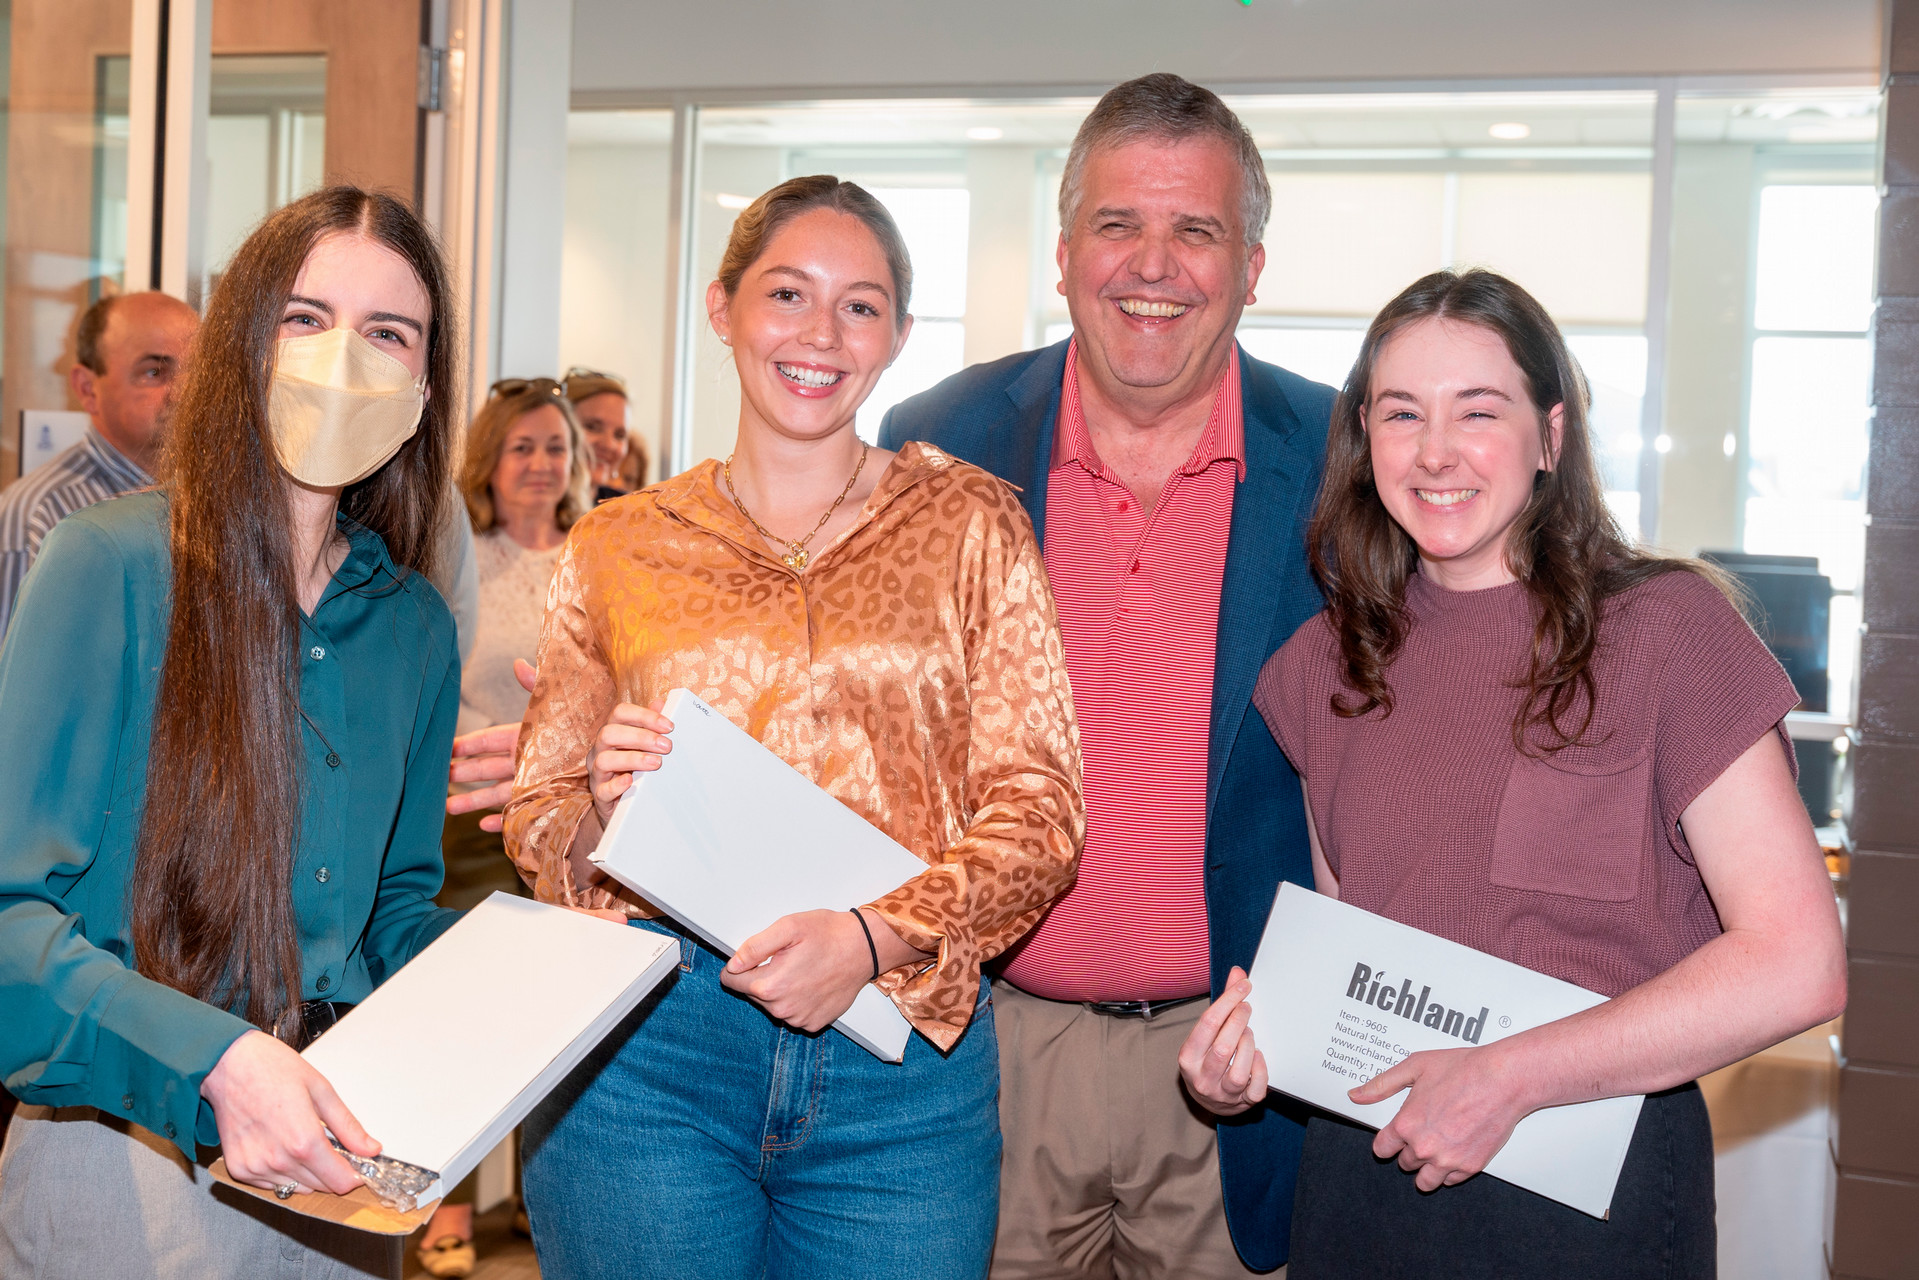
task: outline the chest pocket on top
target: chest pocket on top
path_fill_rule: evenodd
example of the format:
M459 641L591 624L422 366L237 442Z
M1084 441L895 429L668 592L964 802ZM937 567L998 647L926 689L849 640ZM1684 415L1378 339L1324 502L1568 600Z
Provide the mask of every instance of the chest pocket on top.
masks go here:
M1630 901L1638 895L1647 842L1653 762L1651 744L1625 759L1577 766L1521 754L1515 758L1500 802L1490 862L1490 878L1494 884L1513 889L1612 902Z

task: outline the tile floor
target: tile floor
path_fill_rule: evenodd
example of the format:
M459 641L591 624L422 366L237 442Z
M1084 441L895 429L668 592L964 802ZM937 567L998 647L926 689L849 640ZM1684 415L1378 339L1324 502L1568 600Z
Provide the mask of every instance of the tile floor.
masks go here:
M1720 1280L1809 1280L1827 1275L1824 1258L1825 1210L1831 1166L1828 1144L1837 1067L1830 1040L1839 1029L1837 1021L1810 1031L1701 1080L1713 1123L1718 1206Z

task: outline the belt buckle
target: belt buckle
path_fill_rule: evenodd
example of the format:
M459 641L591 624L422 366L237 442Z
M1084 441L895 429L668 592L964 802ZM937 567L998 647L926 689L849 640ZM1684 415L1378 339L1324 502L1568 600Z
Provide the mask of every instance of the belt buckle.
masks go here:
M1105 1016L1123 1018L1136 1018L1149 1022L1154 1015L1154 1002L1141 1000L1139 1001L1108 1001L1092 1002L1090 1006L1094 1011Z
M291 1046L301 1052L322 1034L338 1022L348 1007L332 1001L316 1000L303 1002L300 1006L301 1028L297 1043ZM281 1035L280 1027L276 1026L273 1033L277 1037Z

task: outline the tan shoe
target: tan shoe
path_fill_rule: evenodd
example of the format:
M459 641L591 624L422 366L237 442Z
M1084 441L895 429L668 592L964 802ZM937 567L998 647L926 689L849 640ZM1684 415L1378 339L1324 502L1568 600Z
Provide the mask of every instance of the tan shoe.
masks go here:
M449 1234L441 1237L430 1245L424 1242L418 1248L418 1257L428 1275L438 1278L469 1277L475 1269L477 1256L473 1241Z

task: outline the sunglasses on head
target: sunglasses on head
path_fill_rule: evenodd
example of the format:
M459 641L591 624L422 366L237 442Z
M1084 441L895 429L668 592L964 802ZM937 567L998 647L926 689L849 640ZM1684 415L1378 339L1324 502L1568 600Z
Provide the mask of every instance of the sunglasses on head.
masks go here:
M620 376L580 366L575 366L568 369L564 377L564 382L571 383L576 380L586 381L591 380L596 381L601 380L611 382L624 389L626 385L625 379Z
M546 377L538 378L507 378L496 381L489 389L489 395L513 396L528 392L543 393L559 396L564 394L563 386L559 381Z

